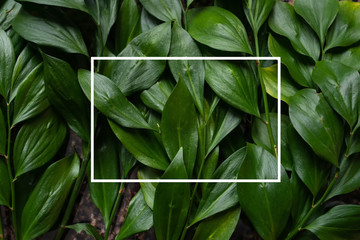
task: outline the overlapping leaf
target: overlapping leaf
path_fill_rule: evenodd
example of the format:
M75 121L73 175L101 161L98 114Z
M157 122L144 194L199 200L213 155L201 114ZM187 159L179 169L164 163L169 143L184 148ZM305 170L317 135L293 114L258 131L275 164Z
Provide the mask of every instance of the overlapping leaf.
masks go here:
M163 21L171 21L175 20L179 25L181 22L181 15L182 11L181 6L181 2L180 2L176 0L163 0L159 1L155 0L140 0L141 3L146 10L154 16L159 19Z
M3 59L0 63L0 95L7 99L11 86L11 81L13 70L13 69L15 62L15 56L12 42L11 41L4 30L0 29L0 59Z

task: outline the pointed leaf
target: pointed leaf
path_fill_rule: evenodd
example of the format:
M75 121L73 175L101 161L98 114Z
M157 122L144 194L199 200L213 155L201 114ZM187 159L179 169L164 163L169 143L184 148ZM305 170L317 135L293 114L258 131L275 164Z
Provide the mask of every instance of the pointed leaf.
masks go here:
M21 2L31 2L39 4L43 4L47 5L63 7L77 9L82 11L87 12L86 6L84 0L18 0Z
M2 205L10 207L11 205L11 191L10 178L8 174L8 169L4 159L0 157L0 186L1 184L0 193L0 205Z
M163 111L164 106L172 92L174 87L174 85L170 79L162 79L154 84L151 88L142 92L140 96L141 99L146 106L160 113Z
M183 79L191 95L196 106L201 114L203 115L204 109L203 110L204 94L204 84L205 72L204 65L202 60L170 60L169 65L170 69L176 81L179 81L180 76ZM187 32L178 25L174 24L172 31L172 42L170 50L170 56L182 57L183 56L187 57L192 56L202 56L200 51L195 42Z
M68 20L69 18L61 12L51 13L48 10L44 16L34 16L23 8L21 10L14 20L12 25L16 32L19 34L25 39L40 45L55 47L69 53L79 53L88 56L88 52L80 31Z
M264 23L268 17L272 9L275 2L275 0L254 0L256 1L249 0L251 1L247 0L243 2L245 14L254 32L257 34L259 30Z
M300 135L312 148L316 154L336 166L338 166L338 160L344 135L343 124L339 118L330 107L321 93L316 93L316 91L311 89L305 89L300 91L290 99L289 108L289 113L290 119L295 129Z
M303 0L298 0L294 2L294 8L297 14L299 14L312 28L317 34L320 40L321 45L324 46L325 37L330 26L334 20L339 10L339 2L336 0L323 0L319 1Z
M126 217L118 235L117 234L116 240L120 240L128 238L133 235L137 233L149 230L153 225L153 214L151 209L147 205L144 199L143 195L141 191L140 191L131 199L126 216Z
M348 123L351 129L355 124L359 116L360 88L360 75L358 71L341 63L326 60L317 62L312 76L313 80L320 88L326 99L333 109L339 113Z
M342 51L330 53L326 54L326 59L339 62L343 64L358 70L359 72L360 70L360 43L349 49L342 49Z
M85 223L79 223L71 225L65 227L68 228L75 230L77 233L81 233L83 231L88 235L93 237L96 240L103 240L103 239L100 234L99 234L97 229L93 226L89 224Z
M196 159L198 142L197 121L197 114L190 93L187 88L184 81L180 78L178 83L169 98L164 107L161 122L161 131L163 144L170 159L173 159L178 152L180 148L183 148L184 156L184 161L188 176L191 178Z
M156 189L153 212L153 217L155 233L158 240L178 240L185 224L190 203L190 183L159 183ZM176 155L162 177L162 179L186 179L188 178L183 158L183 151L181 147L179 151Z
M205 61L206 76L205 77L206 81L217 95L230 105L245 112L256 116L260 116L257 101L258 103L257 88L257 80L252 70L248 64L244 63L232 63L225 61L212 61Z
M181 15L182 11L180 3L178 0L163 0L159 1L155 0L140 0L140 2L147 11L157 18L161 20L166 22L175 20L178 24L181 24Z
M284 168L281 169L281 183L238 183L238 194L240 205L261 237L265 239L278 239L280 234L287 224L290 213L292 198L290 182ZM273 155L261 147L249 143L247 146L247 153L239 172L238 179L275 179L278 177L277 168L277 160Z
M320 52L320 45L315 33L301 18L301 17L296 14L293 6L289 4L280 1L276 1L273 9L272 14L269 19L269 25L271 29L278 34L286 37L290 40L292 45L296 51L304 55L311 57L314 61L318 60Z
M234 14L229 11L219 7L212 7L196 8L187 11L188 27L188 31L193 38L198 41L213 48L226 51L243 52L252 54L248 39L246 30L242 23Z
M73 183L78 176L80 164L79 158L75 155L63 159L53 164L48 168L46 170L32 192L26 203L22 213L20 229L21 237L20 239L33 239L50 230L52 226L56 223L60 214L62 208L65 203L67 196L71 189Z
M16 1L10 0L4 0L6 1L2 1L2 5L0 7L0 28L4 30L4 31L11 27L12 21L16 16L21 8L21 4L17 3Z
M0 29L0 59L3 59L0 63L0 95L4 97L6 100L8 97L9 91L11 87L11 79L15 62L15 56L13 46L11 41L4 30Z

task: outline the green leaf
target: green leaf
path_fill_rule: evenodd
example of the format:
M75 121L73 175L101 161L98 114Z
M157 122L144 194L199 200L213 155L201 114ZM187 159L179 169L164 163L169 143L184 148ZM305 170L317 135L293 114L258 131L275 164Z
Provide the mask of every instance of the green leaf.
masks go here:
M104 115L118 124L125 127L134 128L138 128L151 129L151 128L144 118L141 112L130 102L127 99L117 86L115 85L113 81L102 75L94 72L94 103L95 107L101 111ZM91 75L90 71L86 70L78 70L78 77L80 85L83 91L89 100L91 99Z
M261 146L270 152L273 152L274 145L273 147L270 142L266 124L266 117L263 113L260 118L255 119L252 125L251 129L252 137L254 141L257 145ZM289 116L285 115L281 115L281 163L286 170L292 170L293 163L291 155L289 150L288 141L287 131L290 124ZM269 116L271 124L271 128L274 139L278 140L278 118L277 113L269 113ZM279 143L276 141L276 146Z
M158 240L178 240L185 224L190 203L190 183L159 183L156 189L154 202L153 217L155 233ZM161 179L186 179L188 178L183 158L183 151L181 147L180 149L163 175Z
M45 87L42 64L40 64L27 76L19 87L15 101L14 110L14 116L12 126L20 122L31 118L39 114L49 107L50 105L45 92Z
M153 209L155 193L158 183L156 182L141 182L140 184L144 199L147 204L150 208L151 209ZM141 166L138 171L138 178L141 179L160 179L161 175L163 174L162 172L149 167Z
M119 160L117 146L117 140L111 131L110 127L106 126L108 122L104 121L99 127L95 137L94 162L94 179L120 179L120 164ZM89 182L90 195L93 202L99 209L103 217L105 224L107 229L111 223L110 221L110 217L115 201L116 197L119 192L119 183L95 183Z
M289 113L290 119L295 129L300 135L312 148L316 154L336 166L338 166L338 160L342 144L344 131L343 128L343 124L339 118L330 107L321 93L316 93L316 91L312 89L305 89L300 91L290 99L289 108Z
M60 59L44 54L42 54L44 61L44 69L45 89L49 101L64 118L71 129L85 141L90 142L90 106L78 82L76 74L68 63Z
M180 148L183 148L185 166L187 171L187 174L191 179L196 159L198 142L197 121L197 114L190 93L181 77L176 86L165 105L164 108L161 121L161 133L163 144L170 159L173 159L178 152Z
M339 176L333 187L330 192L326 198L326 200L331 199L332 197L352 192L359 188L360 186L360 162L358 158L356 157L350 157L345 163L340 170Z
M112 27L116 20L117 16L119 1L120 0L85 0L86 8L87 6L88 11L101 30L101 35L102 45L105 46L109 34Z
M202 240L206 239L219 240L225 240L230 238L235 230L237 224L240 216L241 208L237 207L227 210L227 211L214 216L200 223L196 230L193 240Z
M287 132L288 136L289 146L294 165L294 169L300 179L304 182L307 187L312 193L315 199L318 193L326 182L327 178L329 174L329 165L323 160L318 158L311 149L302 139L297 133L293 127L289 127Z
M61 12L51 13L48 11L42 16L34 16L23 8L21 10L14 20L12 25L15 31L22 37L27 40L35 43L41 45L59 48L64 51L70 53L78 53L88 56L88 52L80 31L68 20L69 18Z
M140 25L140 11L135 0L124 0L121 5L119 14L117 19L115 32L116 36L116 40L115 44L117 53L124 49L131 40L135 37L141 32Z
M4 205L10 207L11 205L11 191L10 178L8 174L8 169L6 164L5 159L4 159L0 157L0 186L1 184L0 193L0 205Z
M219 182L217 183L208 183L208 184L200 202L197 210L191 222L190 226L206 218L235 206L238 202L236 187L236 183L227 183ZM246 153L246 148L241 148L234 153L221 164L215 172L212 177L212 179L236 179L241 165L245 157Z
M123 179L127 177L134 166L136 165L137 161L131 153L127 151L125 147L122 145L121 144L120 155L120 159L121 169L122 175L121 175Z
M351 48L342 49L342 51L334 52L330 53L330 52L325 55L325 58L334 61L339 62L343 64L358 70L359 72L360 70L360 44L357 44L357 45Z
M19 11L22 5L12 0L4 0L6 1L2 1L2 4L0 8L0 28L4 30L4 31L10 28L13 19L15 18Z
M120 89L125 95L129 95L135 92L150 88L158 79L165 69L166 61L152 60L121 60L114 62L110 76L110 79L113 80ZM153 28L152 31L148 31L139 35L131 41L123 51L119 55L119 57L127 57L131 56L135 57L158 56L167 56L170 48L171 32L171 23L167 22Z
M21 2L31 2L39 4L43 4L47 5L63 7L77 9L82 11L87 12L87 9L84 0L18 0Z
M304 55L311 57L314 61L318 60L320 52L320 45L318 40L313 30L296 14L293 6L289 4L280 1L276 1L271 15L269 19L269 25L272 30L277 33L288 38L296 51Z
M71 189L73 183L78 176L80 164L79 158L75 155L64 158L48 167L32 192L26 203L21 216L20 235L20 239L33 239L43 234L51 229L58 219L62 208L65 203L67 196Z
M10 39L7 35L4 30L0 29L0 59L3 59L0 63L0 95L7 99L11 86L11 79L15 62L15 56L13 47L12 43Z
M97 229L93 226L87 223L76 223L78 224L69 225L65 227L68 228L75 230L77 233L81 233L83 231L88 235L93 237L96 240L103 240L103 239L100 234L99 234Z
M181 24L181 15L182 11L180 3L178 0L159 0L161 1L155 0L140 0L140 2L147 11L154 16L159 19L166 22L175 20L178 24Z
M27 77L34 69L37 66L41 63L41 58L37 52L28 45L21 51L21 52L17 59L15 64L14 69L12 76L11 89L10 98L10 102L16 97L18 89L22 83Z
M195 104L201 115L205 114L203 105L204 99L204 84L205 72L204 65L202 60L169 60L169 66L171 71L176 81L179 81L179 77L183 79L192 97ZM187 32L178 25L174 24L172 31L172 42L170 50L170 56L182 57L185 56L202 56L200 51L195 42Z
M282 64L286 66L291 76L296 82L302 86L307 87L312 87L313 83L311 79L312 72L314 67L305 57L295 51L286 40L279 37L275 39L271 34L269 36L268 45L270 53L274 56L280 56Z
M142 92L140 96L141 99L146 106L160 113L163 111L164 106L172 92L174 87L174 85L170 79L162 79L154 84L151 88Z
M7 129L6 125L5 118L1 109L0 110L0 155L5 155L6 153L7 135Z
M124 128L109 120L110 126L117 137L131 154L140 162L144 164L153 168L161 170L165 170L169 164L169 162L165 151L162 145L158 141L155 135L156 134L149 130L132 129L128 128Z
M141 31L144 32L145 32L161 24L162 22L156 18L154 17L149 13L144 9L146 8L142 8L141 15L140 26L141 24Z
M309 225L304 228L312 232L317 235L320 239L335 239L340 240L353 239L357 239L360 235L360 205L352 205L341 205L333 207L330 211L323 215L319 217Z
M279 65L275 64L273 65L265 68L261 68L262 76L266 88L266 92L271 96L276 99L278 98L278 66ZM288 73L287 72L287 75L285 71L281 71L281 100L287 103L289 103L290 97L294 95L298 90L296 86L290 81L292 81Z
M243 2L245 14L255 34L257 34L261 27L264 23L268 17L272 9L275 2L275 0L257 0L253 1L251 0L247 0Z
M14 163L15 178L29 171L37 168L43 165L52 159L60 148L65 138L67 129L59 117L50 109L23 125L18 134L15 140L13 157Z
M347 1L341 1L339 10L338 14L328 32L326 39L326 44L325 51L332 48L340 46L348 46L359 41L360 39L360 28L358 27L360 24L360 18L358 17L360 14L360 3L358 3Z
M120 240L128 238L133 235L137 233L149 230L153 225L153 214L151 209L147 205L144 199L143 195L141 191L140 191L131 199L126 216L126 217L118 235L117 234L116 240Z
M348 154L349 156L355 153L356 153L360 152L360 131L355 130L355 132L352 132L353 136L353 138L351 142L351 143L348 140L347 143L348 144L351 144Z
M231 12L219 7L212 7L196 8L187 11L188 29L189 34L196 40L215 49L227 51L242 52L252 54L252 52L248 39L246 30L241 21Z
M257 84L258 82L250 66L246 63L232 63L225 61L217 61L214 60L210 61L206 61L205 64L206 73L205 77L206 81L210 86L214 92L226 102L236 108L253 115L260 116L258 107Z
M314 82L319 86L327 101L335 111L341 115L348 123L351 129L357 121L359 113L360 92L360 75L358 71L341 63L325 60L323 61L317 62L312 76Z
M325 39L328 30L330 26L334 20L339 10L339 2L336 0L323 0L319 1L303 0L298 0L294 2L294 8L297 14L299 14L302 18L306 20L306 21L317 34L320 40L321 46L324 46Z
M240 205L260 236L265 239L278 239L280 234L287 224L290 213L292 198L290 182L284 168L281 169L281 183L238 183L238 194ZM248 143L246 156L240 169L238 177L240 179L275 179L278 177L277 166L277 160L272 154L261 147L253 144Z

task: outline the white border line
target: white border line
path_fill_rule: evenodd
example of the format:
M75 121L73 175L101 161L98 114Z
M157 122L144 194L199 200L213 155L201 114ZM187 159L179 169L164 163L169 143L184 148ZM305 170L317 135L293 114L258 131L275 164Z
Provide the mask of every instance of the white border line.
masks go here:
M129 183L153 182L180 183L203 183L207 182L214 183L220 182L227 183L275 183L281 182L281 58L279 57L91 57L91 129L91 175L91 182L104 183L122 183L120 182ZM278 98L277 103L278 107L278 137L277 141L278 161L278 179L95 179L94 176L94 70L95 70L93 62L97 60L277 60L278 90Z

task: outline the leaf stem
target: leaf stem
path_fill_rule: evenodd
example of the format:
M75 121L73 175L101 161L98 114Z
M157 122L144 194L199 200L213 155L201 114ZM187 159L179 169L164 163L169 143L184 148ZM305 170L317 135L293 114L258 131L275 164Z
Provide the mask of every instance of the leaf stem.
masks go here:
M89 163L89 156L90 152L88 146L86 146L84 155L82 163L80 170L79 175L76 181L66 208L65 213L63 217L61 222L60 227L57 232L55 240L60 240L65 230L65 228L72 212L75 202L80 190L80 188L84 179L88 163Z
M187 30L187 25L186 12L187 8L185 11L182 1L183 0L179 0L180 5L182 10L183 15L184 25L185 30ZM180 24L181 26L181 23Z
M114 221L115 214L117 211L122 201L124 186L124 182L121 182L120 188L118 193L113 207L111 212L109 220L109 224L106 229L104 237L104 240L107 240L109 235L111 226L113 221Z

